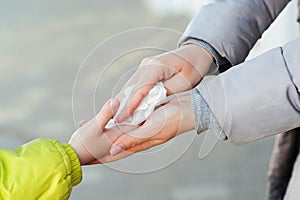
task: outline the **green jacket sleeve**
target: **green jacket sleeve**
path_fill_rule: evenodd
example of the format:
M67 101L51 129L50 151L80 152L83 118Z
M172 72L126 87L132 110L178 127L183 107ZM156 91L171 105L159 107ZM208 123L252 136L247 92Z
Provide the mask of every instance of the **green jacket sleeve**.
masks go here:
M53 200L64 200L69 198L72 187L80 183L82 176L81 167L77 156L71 146L67 144L60 144L56 141L49 139L40 138L32 141L19 147L16 151L8 150L0 150L0 200L19 200L23 199L30 200L35 200L39 199L46 200L50 199Z

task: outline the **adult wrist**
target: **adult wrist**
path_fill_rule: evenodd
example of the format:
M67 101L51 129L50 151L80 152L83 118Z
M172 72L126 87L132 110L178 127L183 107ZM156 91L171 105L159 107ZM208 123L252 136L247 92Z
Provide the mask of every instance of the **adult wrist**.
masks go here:
M201 76L202 77L204 77L207 73L209 71L210 67L213 63L214 59L213 55L206 49L203 47L196 44L195 44L190 43L186 44L177 49L176 52L179 56L181 56L189 62L197 71Z

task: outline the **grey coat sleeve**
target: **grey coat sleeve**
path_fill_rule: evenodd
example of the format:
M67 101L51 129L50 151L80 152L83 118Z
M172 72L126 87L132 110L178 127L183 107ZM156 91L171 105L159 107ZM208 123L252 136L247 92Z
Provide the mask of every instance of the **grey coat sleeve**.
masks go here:
M213 78L205 79L195 88L205 100L218 122L221 128L225 134L232 143L237 145L249 142L272 135L284 132L300 126L300 69L299 65L300 61L300 38L299 38L288 43L282 47L276 48L252 60L243 63ZM195 115L200 114L195 110Z
M263 33L275 19L285 6L288 4L289 0L211 0L207 5L202 6L190 23L179 41L179 45L186 43L190 40L195 40L204 41L211 45L219 54L233 65L241 63L246 57L253 46Z

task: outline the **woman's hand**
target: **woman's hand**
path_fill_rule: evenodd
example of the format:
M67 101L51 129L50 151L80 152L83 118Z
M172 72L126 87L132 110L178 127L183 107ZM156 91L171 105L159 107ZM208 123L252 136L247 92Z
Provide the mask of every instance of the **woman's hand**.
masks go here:
M208 71L213 59L210 53L200 46L192 44L187 44L171 52L143 59L139 67L135 73L123 88L116 98L121 102L124 96L124 92L125 88L135 85L124 108L116 118L116 122L121 122L127 119L137 107L142 100L158 81L163 81L168 95L188 90L198 84L202 78Z
M110 149L111 154L103 157L88 164L94 164L107 162L111 162L128 156L134 153L148 149L155 146L166 142L176 136L180 134L188 131L194 129L194 118L191 100L189 93L172 100L168 103L164 105L159 108L147 119L143 125L131 131L127 132L119 137L113 144L111 150Z

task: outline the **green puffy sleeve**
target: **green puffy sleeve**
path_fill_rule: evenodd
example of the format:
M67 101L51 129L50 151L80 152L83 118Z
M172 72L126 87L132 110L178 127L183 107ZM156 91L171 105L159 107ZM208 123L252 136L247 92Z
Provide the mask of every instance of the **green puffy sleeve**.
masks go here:
M30 200L35 200L39 199L44 200L64 200L69 198L72 187L80 183L82 176L81 166L76 154L69 144L61 144L56 141L49 139L41 138L32 141L19 147L16 151L8 150L0 150L0 200L19 200L23 199Z

